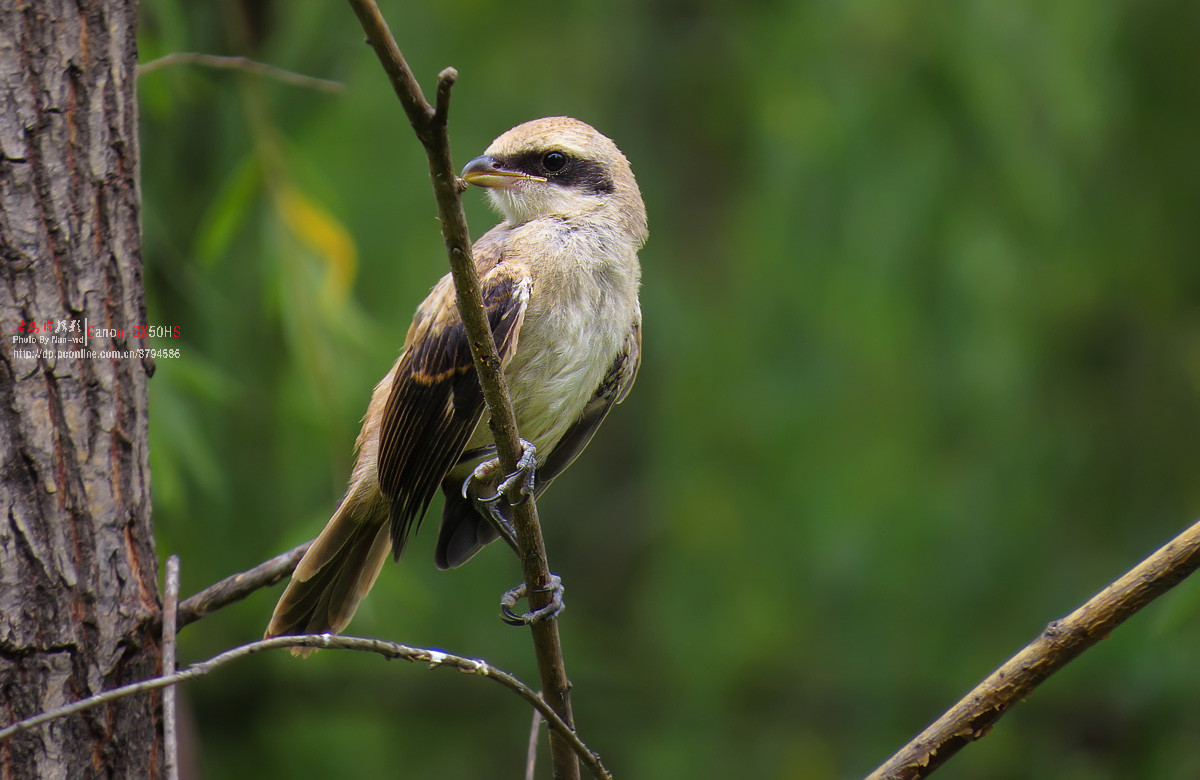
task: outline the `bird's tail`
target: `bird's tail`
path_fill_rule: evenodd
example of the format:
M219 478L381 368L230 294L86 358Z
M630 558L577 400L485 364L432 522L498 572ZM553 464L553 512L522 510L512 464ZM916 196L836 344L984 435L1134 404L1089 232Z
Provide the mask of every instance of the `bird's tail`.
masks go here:
M369 591L387 558L391 548L386 501L375 491L360 491L353 488L299 563L277 605L265 633L265 638L283 635L318 633L338 633L349 623L360 601ZM293 654L307 656L311 648L295 648Z

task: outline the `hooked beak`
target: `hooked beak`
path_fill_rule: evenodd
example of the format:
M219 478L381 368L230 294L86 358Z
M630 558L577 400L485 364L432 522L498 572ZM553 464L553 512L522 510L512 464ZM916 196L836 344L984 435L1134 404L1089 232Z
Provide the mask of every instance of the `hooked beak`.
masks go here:
M461 177L470 184L487 188L508 188L514 186L516 182L524 180L545 182L546 178L507 168L499 160L487 155L483 155L468 162L462 171Z

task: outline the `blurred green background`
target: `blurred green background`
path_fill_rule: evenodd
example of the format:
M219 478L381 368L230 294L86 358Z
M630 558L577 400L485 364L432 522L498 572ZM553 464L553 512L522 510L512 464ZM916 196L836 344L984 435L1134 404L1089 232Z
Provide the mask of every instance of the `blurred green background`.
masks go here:
M1200 46L1200 4L1184 0L903 2L617 2L583 4L465 1L381 4L399 43L427 90L442 67L457 66L451 133L459 166L511 125L542 115L577 115L613 137L631 159L647 202L653 235L643 254L644 363L637 386L579 462L540 503L553 567L569 586L562 628L579 729L620 778L853 778L871 770L1018 648L1200 515ZM185 595L316 535L344 490L356 428L372 387L394 360L414 308L446 267L423 155L348 5L333 3L143 1L142 62L180 50L244 56L345 85L338 95L232 71L171 65L141 76L145 261L152 323L182 326L181 359L160 361L151 387L153 487L160 552L181 554ZM435 778L521 777L530 719L526 706L497 687L460 675L327 651L303 663L281 653L245 660L186 688L205 778L366 777ZM1191 778L1200 776L1200 583L1188 581L1057 676L937 775L952 778ZM520 578L511 553L495 544L462 570L442 574L431 563L437 505L401 565L387 567L350 631L480 657L536 681L529 637L495 619L498 595ZM181 654L189 662L259 637L280 590L274 588L184 630ZM474 190L465 197L475 236L497 221Z

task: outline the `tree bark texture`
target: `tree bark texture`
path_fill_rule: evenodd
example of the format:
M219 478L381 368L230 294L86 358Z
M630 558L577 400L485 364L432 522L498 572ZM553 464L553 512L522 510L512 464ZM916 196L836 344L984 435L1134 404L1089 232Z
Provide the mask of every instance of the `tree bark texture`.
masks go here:
M146 338L93 337L86 348L70 339L86 336L82 328L125 329L146 324L140 246L137 123L135 86L137 3L121 0L5 0L0 3L0 318L4 348L0 352L0 722L8 723L106 689L155 675L161 656L158 638L147 629L160 609L151 521L147 433L147 381L153 363L122 351L147 347ZM158 694L123 699L87 713L64 718L0 744L0 778L152 778L161 776L161 717Z

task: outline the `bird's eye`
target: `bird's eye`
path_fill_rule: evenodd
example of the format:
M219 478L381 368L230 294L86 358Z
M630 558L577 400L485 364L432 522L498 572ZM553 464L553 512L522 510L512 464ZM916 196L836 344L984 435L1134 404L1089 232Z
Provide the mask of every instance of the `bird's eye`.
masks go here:
M550 173L555 173L560 171L566 166L568 159L566 155L560 152L549 152L542 158L542 165L545 170Z

